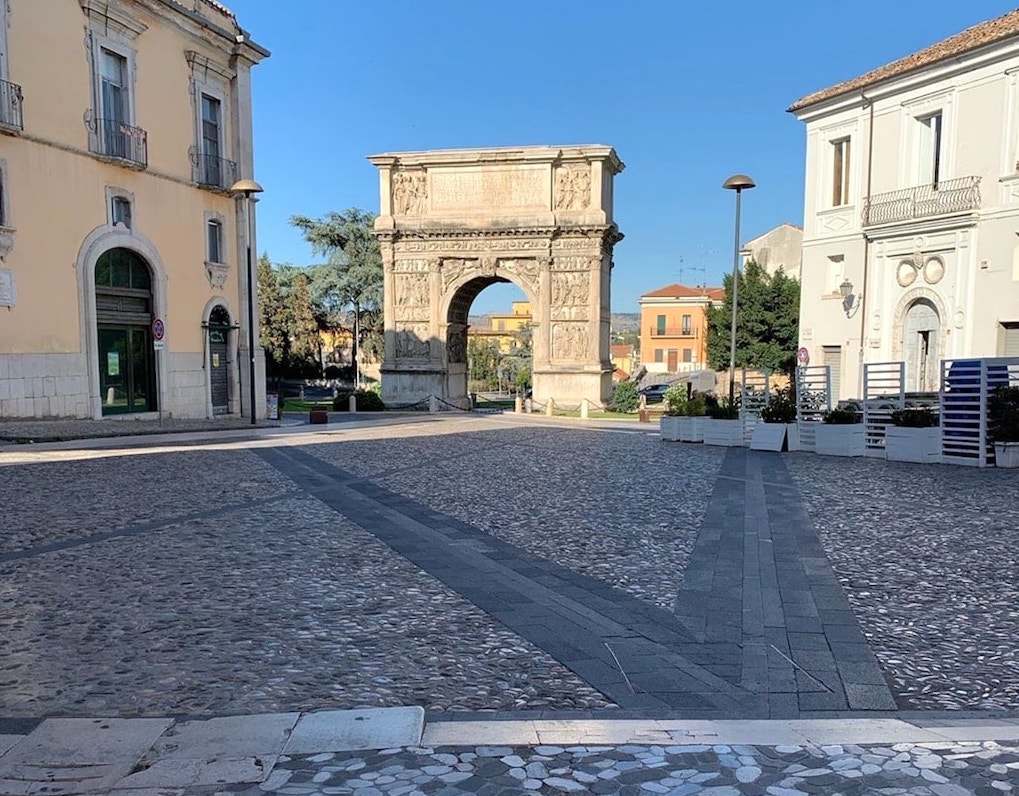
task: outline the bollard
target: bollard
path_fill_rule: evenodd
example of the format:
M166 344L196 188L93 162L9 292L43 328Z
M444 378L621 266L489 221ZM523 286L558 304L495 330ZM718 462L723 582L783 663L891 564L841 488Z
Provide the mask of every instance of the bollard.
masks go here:
M650 422L650 414L647 406L646 395L641 394L638 413L639 422Z
M357 410L357 403L356 396L353 394L349 396L348 410L350 414L356 414Z
M589 404L588 399L584 398L581 403L580 414L581 419L589 419Z
M439 413L439 403L437 397L433 395L429 395L429 413Z
M546 404L545 413L547 417L552 417L554 413L554 399L550 397Z
M514 413L522 413L523 409L523 402L521 396L517 395L514 401Z

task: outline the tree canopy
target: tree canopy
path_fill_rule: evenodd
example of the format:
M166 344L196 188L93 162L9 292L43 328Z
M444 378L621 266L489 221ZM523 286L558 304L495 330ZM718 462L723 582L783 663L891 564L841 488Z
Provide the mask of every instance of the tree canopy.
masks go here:
M762 369L792 373L795 368L798 338L800 283L780 270L770 276L762 266L750 260L739 275L735 365L739 367ZM708 309L708 336L707 343L709 364L716 369L727 369L730 363L730 329L732 314L732 276L727 274L724 281L725 299L723 305Z

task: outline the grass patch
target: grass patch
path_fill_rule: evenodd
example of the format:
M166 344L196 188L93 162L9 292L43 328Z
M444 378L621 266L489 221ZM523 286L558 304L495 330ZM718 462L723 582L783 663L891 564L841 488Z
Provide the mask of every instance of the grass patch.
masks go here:
M324 409L332 411L332 399L324 399L316 401L304 400L296 398L287 398L283 403L282 411L289 412L305 412L314 409Z

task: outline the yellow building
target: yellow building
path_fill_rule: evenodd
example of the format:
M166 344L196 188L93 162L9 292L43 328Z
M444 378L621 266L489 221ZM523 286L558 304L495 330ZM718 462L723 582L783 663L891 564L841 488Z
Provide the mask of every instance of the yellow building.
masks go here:
M690 287L679 284L673 284L642 295L639 300L641 316L640 327L640 352L641 362L649 373L678 373L707 369L707 309L724 301L724 289L719 287Z
M489 328L483 329L472 327L468 330L468 337L483 340L495 341L501 353L510 353L519 345L520 333L528 328L532 322L532 316L530 303L526 301L517 301L512 303L511 313L505 314L489 313L490 324Z
M248 225L248 201L227 191L236 180L253 175L250 69L269 53L251 40L232 14L215 0L0 0L0 308L0 380L0 417L142 415L158 411L177 417L204 417L222 413L250 413L248 326L248 243L254 251L254 213ZM256 348L256 415L265 415L261 349Z

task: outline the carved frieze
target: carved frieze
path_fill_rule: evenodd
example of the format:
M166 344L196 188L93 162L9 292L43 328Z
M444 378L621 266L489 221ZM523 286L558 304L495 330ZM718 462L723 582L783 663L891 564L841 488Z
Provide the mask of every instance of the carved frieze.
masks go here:
M395 352L398 359L427 359L430 354L430 332L429 325L424 323L400 325L394 333Z
M447 326L446 339L447 363L467 363L467 326L463 324L452 323Z
M553 274L551 284L551 301L553 309L576 306L585 305L590 301L590 278L586 272L561 272Z
M525 258L515 259L499 259L497 264L499 270L515 275L535 293L539 292L539 276L544 260Z
M600 261L600 257L594 256L558 255L553 258L551 265L551 270L556 271L588 271L591 267L596 267Z
M426 204L428 196L427 179L425 171L415 171L397 170L392 173L392 204L394 215L420 215L426 213Z
M587 324L578 322L554 323L552 331L552 357L556 360L580 360L586 358L587 354L589 341Z
M431 262L426 259L397 259L394 263L393 271L396 273L428 273L431 269Z
M443 289L446 290L466 272L471 269L477 268L480 262L476 259L445 258L441 260L440 267Z
M393 304L396 320L426 320L429 314L430 294L430 277L429 273L395 273L393 285L394 295Z
M572 164L556 168L554 210L559 211L579 211L587 209L590 205L591 183L590 166Z

